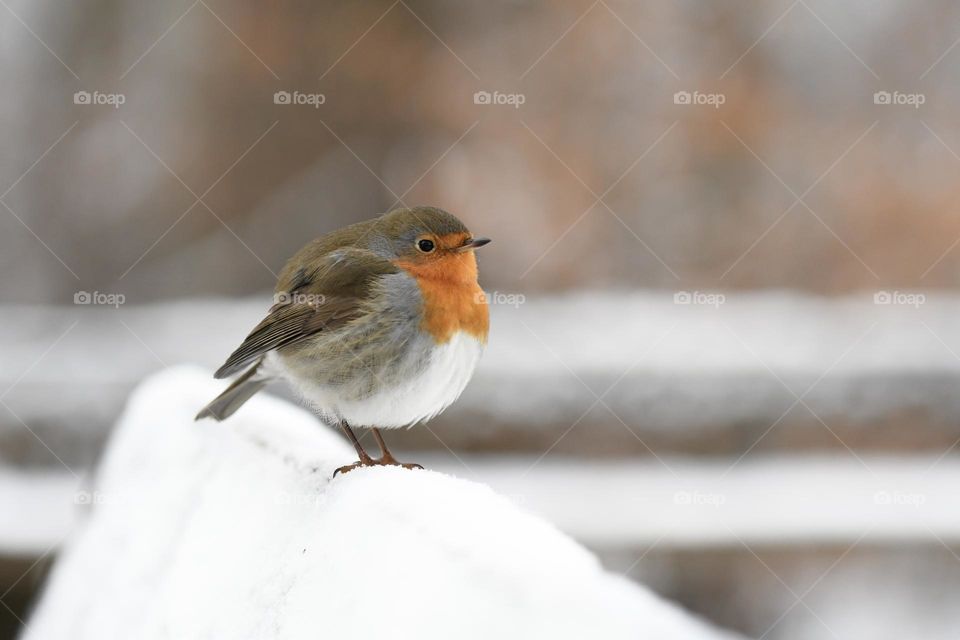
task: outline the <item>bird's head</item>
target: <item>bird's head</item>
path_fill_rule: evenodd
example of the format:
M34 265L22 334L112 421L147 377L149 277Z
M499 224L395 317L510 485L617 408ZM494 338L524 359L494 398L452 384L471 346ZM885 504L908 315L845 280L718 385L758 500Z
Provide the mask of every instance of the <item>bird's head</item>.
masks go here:
M415 207L391 211L378 219L379 243L385 243L396 264L418 277L440 280L475 282L477 277L477 266L474 250L489 243L489 239L475 237L460 220L448 212L432 207Z

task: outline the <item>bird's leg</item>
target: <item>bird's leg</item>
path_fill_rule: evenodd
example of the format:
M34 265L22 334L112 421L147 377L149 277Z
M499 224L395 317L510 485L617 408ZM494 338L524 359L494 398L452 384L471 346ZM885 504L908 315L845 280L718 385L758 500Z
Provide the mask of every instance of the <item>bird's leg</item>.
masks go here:
M421 465L414 463L401 463L394 458L387 448L384 440L378 428L372 428L373 435L381 451L381 456L377 463L383 465L400 466L409 469L424 469Z
M360 442L346 421L340 420L339 425L354 446L357 452L359 460L355 463L337 468L334 472L334 477L340 473L346 473L356 468L366 466L373 466L379 462L372 459L362 446Z

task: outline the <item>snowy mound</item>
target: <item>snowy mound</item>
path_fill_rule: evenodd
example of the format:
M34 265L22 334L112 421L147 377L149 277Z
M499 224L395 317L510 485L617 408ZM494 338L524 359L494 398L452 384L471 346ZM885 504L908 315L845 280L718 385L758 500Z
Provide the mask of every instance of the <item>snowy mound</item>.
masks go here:
M723 635L627 580L604 572L591 554L556 529L483 486L438 473L390 468L364 469L331 479L334 468L354 460L353 449L304 410L270 397L256 397L226 423L193 422L193 414L223 386L201 369L183 366L154 375L135 392L114 433L89 498L92 505L89 521L61 556L26 633L27 639L294 638L416 637L421 638L718 638Z

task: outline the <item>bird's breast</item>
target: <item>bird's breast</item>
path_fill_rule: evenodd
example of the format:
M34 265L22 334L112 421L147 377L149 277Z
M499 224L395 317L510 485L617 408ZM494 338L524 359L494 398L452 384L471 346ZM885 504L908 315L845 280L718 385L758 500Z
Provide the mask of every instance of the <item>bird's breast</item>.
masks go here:
M417 282L424 300L421 329L430 334L437 344L448 344L456 334L461 332L483 343L487 340L489 328L489 313L483 290L474 282L472 286L462 285L453 286L422 280Z
M423 299L421 329L432 336L437 345L448 344L457 333L463 333L485 345L489 330L489 313L486 297L476 279L476 262L472 253L462 254L464 273L451 272L448 264L442 274L417 265L398 264L414 277Z

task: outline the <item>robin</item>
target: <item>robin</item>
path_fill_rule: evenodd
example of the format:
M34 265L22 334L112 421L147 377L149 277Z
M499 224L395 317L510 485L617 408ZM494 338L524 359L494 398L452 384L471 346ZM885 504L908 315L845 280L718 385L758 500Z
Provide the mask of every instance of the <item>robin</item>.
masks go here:
M472 375L487 341L490 312L479 284L475 250L491 241L474 237L458 218L434 206L394 210L374 219L354 224L313 240L294 255L283 268L275 291L275 305L213 376L218 379L240 374L238 378L196 416L224 420L271 380L284 379L327 421L338 424L355 447L359 461L337 469L333 475L363 466L396 465L411 469L422 466L397 462L386 447L380 429L411 426L437 415L459 397ZM350 425L370 427L382 454L374 459L364 449Z

